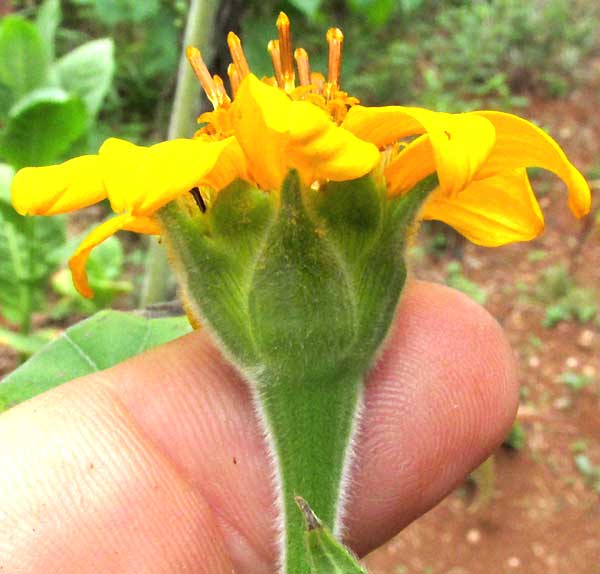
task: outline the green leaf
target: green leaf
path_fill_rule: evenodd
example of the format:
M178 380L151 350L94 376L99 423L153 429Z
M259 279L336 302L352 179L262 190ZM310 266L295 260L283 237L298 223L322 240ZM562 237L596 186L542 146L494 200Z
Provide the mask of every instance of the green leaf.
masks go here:
M87 126L87 115L84 104L79 97L70 95L58 88L45 88L33 92L18 102L11 110L0 144L0 152L9 162L18 167L47 165L59 159L84 132Z
M0 163L0 202L3 202L7 204L11 204L10 193L10 187L14 174L14 169L9 165Z
M378 26L385 24L389 19L397 6L396 0L351 0L350 5L353 10L366 17L370 24Z
M367 574L365 570L351 552L339 542L335 538L329 529L323 525L305 500L297 495L296 503L303 514L306 525L305 540L309 555L309 560L311 567L311 574Z
M54 68L59 83L66 91L79 96L84 102L90 118L93 119L97 114L110 88L114 74L115 67L114 52L114 44L112 39L105 38L86 43L70 52L57 61Z
M176 317L149 319L142 316L115 311L103 311L71 327L58 338L50 343L40 352L4 379L0 384L0 412L72 379L111 367L131 357L183 335L191 330L185 317Z
M140 54L141 70L148 81L156 81L156 77L170 77L178 62L180 46L179 31L172 16L164 6L157 15L145 22L144 27L146 40L142 43L142 50Z
M44 300L48 278L57 265L55 253L65 240L65 225L63 217L42 218L23 217L16 213L11 205L5 201L0 201L0 311L5 318L16 324L24 324L30 315Z
M113 26L120 23L127 22L138 23L156 15L160 7L160 0L146 0L142 1L136 0L95 0L95 9L99 19L105 24L109 26Z
M15 99L19 99L32 90L43 85L47 77L48 61L46 49L42 38L35 25L17 16L8 16L2 19L0 27L0 83L10 88Z
M0 83L0 122L4 123L8 115L10 109L14 101L12 90L7 86Z
M289 0L289 3L306 16L310 19L314 19L318 14L322 1L320 0Z
M59 0L45 0L37 11L36 26L45 46L48 62L53 62L55 54L55 42L56 32L60 23L62 14Z

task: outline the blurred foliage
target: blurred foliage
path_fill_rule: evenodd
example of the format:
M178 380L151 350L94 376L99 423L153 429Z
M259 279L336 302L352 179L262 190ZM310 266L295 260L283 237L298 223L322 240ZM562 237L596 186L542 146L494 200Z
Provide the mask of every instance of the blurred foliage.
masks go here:
M567 268L563 265L555 265L547 268L542 272L534 292L534 298L545 306L545 315L543 321L543 326L551 328L563 321L576 320L580 323L586 323L594 318L598 310L597 303L597 294L591 290L577 285Z
M184 0L73 0L62 3L70 5L69 17L64 20L67 31L60 36L61 46L70 46L97 36L108 35L114 40L116 48L116 72L113 85L102 114L103 124L96 138L98 144L109 135L116 135L135 140L142 143L163 138L168 119L180 49L180 37L185 21L188 3Z
M97 39L78 46L73 51L58 52L56 44L61 18L61 6L59 0L45 0L33 19L26 19L23 14L17 13L4 17L0 25L0 115L2 122L0 133L0 157L15 168L30 165L46 165L74 154L81 145L94 131L96 117L110 87L114 71L113 42L110 38Z
M567 371L562 373L559 377L558 381L566 386L572 390L577 391L583 389L593 383L593 377L584 374L571 371Z
M524 103L525 97L535 92L550 97L566 95L586 70L581 63L599 46L594 32L600 22L600 9L590 0L538 0L524 3L518 0L277 0L249 0L228 21L241 31L249 61L258 75L273 74L265 44L277 34L273 23L280 8L287 11L292 19L294 40L310 51L312 69L326 71L327 53L323 30L332 25L341 27L345 33L343 87L369 104L414 103L443 110L458 111L481 106L515 107ZM109 134L126 137L142 143L163 138L167 123L188 0L62 0L62 24L48 7L56 1L13 0L13 10L18 13L4 19L36 19L40 38L29 41L27 61L35 62L24 81L34 84L44 73L45 61L52 58L55 49L60 55L98 37L109 36L115 44L115 78L101 112L101 121L88 142L92 150ZM67 92L74 92L68 78L74 78L67 59L59 71ZM215 38L214 48L223 55L226 51L225 36ZM2 64L0 57L0 104L5 98ZM95 77L101 68L100 63L90 76ZM99 103L87 101L97 110ZM237 4L224 0L224 6Z
M55 32L57 52L63 54L100 37L110 37L115 47L115 73L106 102L102 109L101 120L87 147L96 150L100 142L111 134L136 140L141 143L162 137L167 122L176 69L180 51L180 35L184 23L188 3L184 0L66 0L59 3L62 8L62 22ZM21 15L39 19L45 4L26 0L13 2L13 9ZM77 76L69 66L73 61L66 61L62 67L63 77L79 83ZM88 69L90 78L102 72L104 67L102 62L97 62L96 66ZM99 102L90 102L97 110Z
M596 493L600 494L600 465L594 465L589 458L587 454L578 454L574 456L575 466L580 473L584 478L586 482Z
M113 42L107 38L92 40L65 52L57 49L56 45L61 19L61 5L59 0L45 0L29 20L24 13L15 13L3 18L0 25L0 159L5 162L0 167L0 309L6 321L18 325L24 336L30 333L33 312L47 308L48 281L55 269L65 260L63 250L66 240L66 221L64 217L42 218L22 217L11 206L9 188L15 169L25 166L47 165L68 157L86 147L97 126L96 118L111 85L114 71ZM17 346L22 350L28 348L24 339Z
M268 0L264 2L248 2L242 26L252 63L261 74L267 73L271 64L263 47L274 34L272 20L278 9L288 9L292 17L295 35L310 52L313 68L326 70L326 48L322 32L323 26L334 25L342 28L345 34L343 83L346 89L370 104L413 103L442 110L459 111L484 106L516 107L526 103L526 96L535 93L550 97L563 97L572 88L585 68L579 64L599 46L594 32L600 21L599 8L590 0L552 0L525 2L518 0L448 0L441 2L430 0L353 0L343 1L323 0L279 2Z
M0 311L5 319L19 326L24 333L29 332L31 316L34 311L43 307L45 302L45 287L51 273L60 261L58 248L65 242L64 218L60 217L37 219L22 217L15 212L10 203L8 195L8 188L13 172L9 166L0 164Z
M526 433L525 429L521 423L515 422L512 426L507 436L503 441L503 445L514 450L522 450L526 446L527 440Z
M487 300L487 294L485 290L477 284L465 277L463 271L461 263L457 261L450 261L446 267L446 284L455 289L462 292L478 303L484 305Z

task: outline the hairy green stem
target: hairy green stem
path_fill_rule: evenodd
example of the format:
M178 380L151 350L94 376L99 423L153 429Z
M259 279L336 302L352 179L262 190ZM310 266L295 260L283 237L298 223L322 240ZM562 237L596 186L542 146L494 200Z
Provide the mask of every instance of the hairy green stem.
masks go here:
M198 46L206 50L210 45L212 31L216 13L219 4L218 0L192 0L189 9L184 37L183 48L178 71L176 91L168 131L168 139L192 136L195 130L195 118L199 114L200 86L185 56L185 48L190 45ZM152 239L146 259L144 284L140 303L143 307L166 300L170 275L167 256L164 247Z
M280 374L266 371L257 382L257 394L264 425L271 440L279 490L279 507L284 528L280 542L280 560L286 574L305 574L310 571L310 561L304 539L306 527L304 518L297 506L296 497L301 496L310 502L310 506L323 522L335 531L339 530L343 514L344 480L350 462L352 438L362 395L362 381L360 376L351 371L347 373L315 373L304 379L301 373Z

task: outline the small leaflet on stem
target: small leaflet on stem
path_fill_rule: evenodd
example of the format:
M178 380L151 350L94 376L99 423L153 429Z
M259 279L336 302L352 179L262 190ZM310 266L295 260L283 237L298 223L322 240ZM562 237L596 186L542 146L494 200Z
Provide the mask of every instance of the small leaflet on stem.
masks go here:
M295 501L298 506L302 512L307 526L307 530L309 531L317 529L322 528L321 522L307 502L300 496L296 496Z
M295 501L303 514L306 524L305 541L311 567L311 574L366 574L366 571L351 552L336 539L327 527L323 525L310 506L301 496L295 496Z

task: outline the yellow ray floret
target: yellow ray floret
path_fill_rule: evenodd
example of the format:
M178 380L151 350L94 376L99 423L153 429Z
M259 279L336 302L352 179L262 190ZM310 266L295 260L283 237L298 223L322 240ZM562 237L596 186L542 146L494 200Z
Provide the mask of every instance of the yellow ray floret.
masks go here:
M409 144L386 169L386 176L391 194L404 193L424 176L437 171L441 189L450 197L468 186L472 181L484 179L512 170L529 167L540 167L553 172L566 182L569 193L569 207L576 217L582 217L589 212L591 201L590 189L584 178L569 161L564 153L552 138L532 123L509 113L480 111L458 114L437 113L426 110L396 106L373 108L355 106L348 113L342 125L363 139L382 147L407 137L424 134Z
M156 221L150 217L138 216L133 216L129 214L121 214L105 222L93 230L83 241L70 259L69 264L73 279L74 285L81 294L86 297L92 297L93 293L89 285L85 265L92 249L112 235L121 230L131 231L146 234L159 234L160 230Z
M236 140L232 138L211 142L189 139L177 139L146 147L137 146L126 141L111 138L102 145L99 152L103 176L111 205L115 212L129 212L136 215L150 215L161 207L194 187L204 185L224 187L245 173L244 157Z
M93 247L120 229L145 233L158 234L160 229L152 217L160 207L195 187L208 186L220 189L246 173L245 158L236 140L232 137L218 141L177 139L148 147L142 147L112 137L102 145L98 154L80 157L55 166L21 169L14 178L12 186L12 199L16 209L23 214L50 215L86 207L108 197L113 210L121 215L108 221L92 232L76 252L70 263L76 288L87 297L92 295L85 272L85 263Z
M485 246L494 247L513 242L533 240L544 230L544 219L524 169L519 169L500 173L472 183L454 197L449 197L440 189L434 192L425 205L421 214L422 218L440 220L450 225L474 243Z
M437 171L441 187L450 195L457 193L471 181L474 175L485 161L494 143L495 137L495 130L492 124L484 118L467 114L457 114L437 113L421 108L394 106L379 108L366 108L362 106L354 106L348 113L342 125L362 139L370 141L379 146L387 145L406 137L427 133L431 141L430 151L433 155L433 171ZM415 169L421 171L420 166L416 164Z
M322 109L306 101L292 101L283 90L265 84L250 74L242 81L233 104L233 114L235 135L245 153L252 177L264 189L278 189L289 168L296 168L307 185L318 179L349 180L369 173L379 162L379 152L373 144L363 141L344 128L337 126Z
M437 171L441 187L450 195L456 194L470 182L486 159L494 144L495 134L494 126L487 119L467 114L450 114L433 112L425 109L396 106L380 108L367 108L355 105L348 113L342 125L360 137L379 146L387 145L405 137L427 133L431 142L429 150L432 155L434 169L430 171ZM421 166L415 165L415 169L422 171Z
M507 113L491 111L472 112L485 118L493 124L496 130L496 138L493 150L477 176L478 180L503 170L534 166L542 168L552 172L563 180L567 186L569 194L568 203L573 214L579 218L589 213L591 204L591 196L589 186L581 174L570 162L556 142L542 130L533 124L517 116Z

